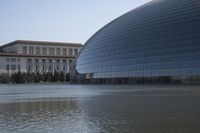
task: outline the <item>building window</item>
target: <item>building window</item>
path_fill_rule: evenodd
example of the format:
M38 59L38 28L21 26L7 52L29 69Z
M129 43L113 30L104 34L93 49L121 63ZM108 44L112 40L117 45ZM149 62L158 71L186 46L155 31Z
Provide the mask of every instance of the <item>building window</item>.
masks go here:
M56 55L60 55L61 53L61 52L60 48L56 48Z
M18 71L22 70L21 69L20 65L17 66Z
M36 61L38 64L39 60L40 59L35 59L35 63Z
M34 47L29 47L29 54L34 54Z
M31 70L31 67L32 66L28 65L28 72L32 71Z
M45 66L43 64L43 72L45 70Z
M16 60L19 62L22 60L19 58Z
M10 58L6 58L6 61L9 62L10 60Z
M72 55L73 53L72 49L69 49L69 55Z
M36 54L38 55L42 54L41 53L40 47L36 47Z
M67 49L65 48L63 48L63 55L67 55Z
M60 60L56 60L58 64L60 61Z
M11 62L16 62L16 58L11 58Z
M66 60L64 58L63 63L66 63Z
M11 70L16 70L16 65L11 65Z
M23 54L27 54L27 47L22 47L22 52Z
M10 67L9 69L9 65L6 65L6 70L9 71Z
M63 71L65 71L65 65L63 65Z
M42 48L42 53L43 55L47 55L47 49L46 48Z
M69 63L72 63L73 60L69 60Z
M49 65L49 71L51 71L51 65Z
M78 49L74 49L74 55L76 56L78 53Z
M31 63L32 61L32 59L27 59L27 62Z
M45 59L42 59L42 62L45 63Z
M49 55L55 55L55 48L49 48Z
M52 61L52 59L49 59L50 64Z

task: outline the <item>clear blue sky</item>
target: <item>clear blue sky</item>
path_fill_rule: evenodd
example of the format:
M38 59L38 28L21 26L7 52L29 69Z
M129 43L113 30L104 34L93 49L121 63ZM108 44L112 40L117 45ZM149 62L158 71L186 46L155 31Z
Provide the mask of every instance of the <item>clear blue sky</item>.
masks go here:
M119 16L151 0L0 0L0 45L7 43L11 41L23 39L30 40L56 41L66 42L70 42L85 43L95 32L106 24L114 19Z

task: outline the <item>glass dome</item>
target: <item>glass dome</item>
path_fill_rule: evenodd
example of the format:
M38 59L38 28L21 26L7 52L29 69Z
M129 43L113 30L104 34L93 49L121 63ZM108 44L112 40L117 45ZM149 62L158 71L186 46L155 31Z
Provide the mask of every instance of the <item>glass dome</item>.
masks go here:
M185 84L200 83L200 0L154 0L123 15L106 25L91 37L80 51L80 52L74 63L73 69L71 75L72 83L121 83L144 84Z

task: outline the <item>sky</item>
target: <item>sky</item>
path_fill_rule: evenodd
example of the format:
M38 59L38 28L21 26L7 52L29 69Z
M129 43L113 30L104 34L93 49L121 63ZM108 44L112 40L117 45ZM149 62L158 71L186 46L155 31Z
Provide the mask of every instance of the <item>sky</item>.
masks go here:
M93 34L105 25L114 19L127 12L152 0L0 0L0 45L2 45L12 41L19 40L25 40L48 41L67 42L80 43L84 44Z

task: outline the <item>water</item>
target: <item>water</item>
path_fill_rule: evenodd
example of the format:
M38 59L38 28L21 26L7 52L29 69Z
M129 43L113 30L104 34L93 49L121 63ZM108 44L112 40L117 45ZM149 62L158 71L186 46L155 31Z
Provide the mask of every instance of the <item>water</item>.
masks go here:
M60 85L0 85L0 133L196 133L200 132L200 87L196 86L175 86L123 86L125 85L117 86L96 86Z

